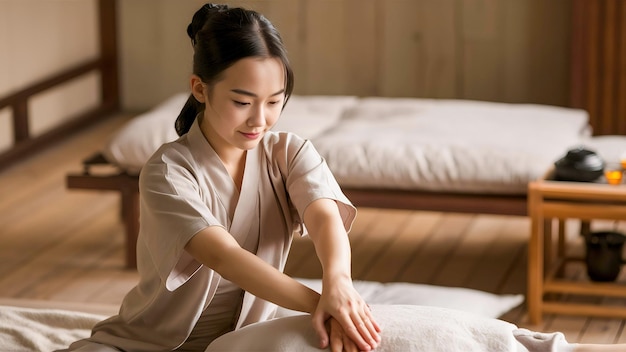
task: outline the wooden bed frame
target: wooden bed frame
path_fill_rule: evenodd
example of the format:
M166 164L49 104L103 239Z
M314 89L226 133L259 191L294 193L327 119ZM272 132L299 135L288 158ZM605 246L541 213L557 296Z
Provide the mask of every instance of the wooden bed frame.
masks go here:
M364 207L448 212L526 216L527 210L526 195L514 195L446 193L384 189L362 189L341 187L345 194L357 207ZM121 209L126 235L126 261L128 269L136 266L135 250L139 226L139 199L138 176L129 174L122 171L108 175L97 175L91 172L91 168L100 165L110 165L101 154L97 154L83 161L84 168L82 173L68 174L66 179L68 189L85 189L118 191L121 197Z
M100 48L100 57L53 76L6 97L0 97L0 109L7 107L13 108L15 145L7 152L0 154L0 169L22 158L25 154L32 153L55 141L59 140L83 127L119 110L118 68L117 61L118 57L116 35L116 0L98 0L99 8ZM357 207L367 207L484 214L493 214L527 216L526 195L468 194L397 190L387 189L362 189L344 188L344 191ZM96 108L35 139L29 135L27 102L34 95L75 78L94 71L100 72L102 80L102 95L101 104ZM66 180L68 189L109 190L119 192L121 196L121 211L127 239L126 263L129 268L136 267L135 248L139 226L139 194L137 176L127 174L122 172L106 175L92 174L91 167L107 162L100 154L84 160L84 169L82 173L68 174ZM572 70L573 80L580 86L581 81L586 79L580 70ZM580 99L572 104L577 107L585 108L582 97L575 98ZM588 46L574 45L579 51ZM574 40L584 40L576 35ZM582 2L577 2L577 7L581 7ZM590 121L594 125L594 115Z

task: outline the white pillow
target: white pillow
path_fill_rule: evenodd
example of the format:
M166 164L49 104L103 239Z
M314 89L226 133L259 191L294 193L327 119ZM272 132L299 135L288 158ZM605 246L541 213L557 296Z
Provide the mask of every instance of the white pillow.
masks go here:
M626 136L618 135L603 135L601 136L595 136L590 138L583 143L582 146L597 152L600 157L607 163L620 163L621 159L626 159Z
M106 144L102 152L106 159L131 174L138 174L141 169L150 156L163 144L174 140L178 138L174 125L176 119L189 96L189 93L181 93L171 97L146 113L137 116L120 128Z
M498 352L517 351L519 346L512 332L517 326L501 320L483 317L469 313L443 308L406 305L373 305L372 311L382 329L382 340L375 352L422 351L436 352L465 351ZM274 352L289 351L307 352L319 351L317 338L311 324L310 316L298 315L249 325L238 330L226 334L213 341L205 352L230 351L270 351Z

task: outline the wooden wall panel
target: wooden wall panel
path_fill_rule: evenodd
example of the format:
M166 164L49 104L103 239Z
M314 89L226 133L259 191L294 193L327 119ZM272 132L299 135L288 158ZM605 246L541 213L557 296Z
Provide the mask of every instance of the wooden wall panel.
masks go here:
M617 98L618 103L616 115L617 117L617 125L616 129L618 134L626 134L626 96L624 96L624 92L626 92L626 6L622 3L618 10L620 20L618 26L618 32L621 36L618 47L619 47L619 56L618 61L616 64L619 69L617 73L618 77L617 90L622 93Z
M568 106L569 102L571 49L571 0L530 0L529 5L529 14L527 30L528 50L526 57L529 61L527 74L529 78L526 100L537 103Z
M417 78L418 90L415 96L431 98L452 98L459 97L461 93L459 79L460 70L458 64L460 51L458 33L459 29L457 5L458 1L452 0L421 0L419 11L416 18L419 26L418 49L417 66L420 72Z
M528 97L530 93L530 84L531 76L530 63L533 59L529 57L530 49L530 33L529 28L535 15L526 1L508 1L503 8L501 14L501 31L505 34L505 38L502 44L502 50L499 55L503 63L503 68L506 73L506 78L501 85L502 89L499 93L499 97L502 101L513 102L524 101L522 97Z
M462 72L461 95L467 99L486 100L501 100L502 85L507 75L503 70L504 62L501 56L505 34L501 27L501 22L504 18L502 9L505 3L498 0L467 0L461 2L460 15L459 21L460 25L459 39L461 47L460 69Z
M305 81L299 82L300 88L306 94L343 94L346 90L346 66L347 39L344 29L344 20L349 20L344 13L346 9L346 3L342 1L320 0L316 2L306 2L305 8L306 42L303 48L306 62L301 73Z
M302 40L298 48L304 53L298 57L302 61L295 65L296 81L296 94L366 95L376 95L376 83L378 79L376 69L376 64L378 60L376 34L377 30L376 9L376 2L372 0L366 1L349 0L345 1L330 0L304 1L301 14L303 30Z
M575 0L572 15L572 56L573 60L571 68L572 81L571 100L572 105L588 111L595 135L608 135L615 134L626 135L626 63L626 0L596 0L592 1Z
M380 73L377 90L381 96L418 96L420 83L420 58L420 45L422 32L419 23L421 7L419 1L405 1L398 0L381 3L379 15L381 16L380 51Z
M300 94L332 94L474 99L492 101L569 105L570 29L571 0L262 0L225 1L225 3L257 9L277 26L284 38L296 76L295 93ZM135 0L120 3L122 20L121 33L125 107L146 109L181 89L181 78L186 81L191 63L187 40L181 36L194 11L204 2L200 0ZM184 46L163 41L184 40Z
M347 43L346 58L346 71L347 88L344 94L349 94L361 96L371 96L379 94L377 82L379 81L380 43L380 39L379 34L381 30L381 25L378 13L379 8L376 1L372 0L347 0L346 2L348 11L344 12L345 21L342 29L346 34Z

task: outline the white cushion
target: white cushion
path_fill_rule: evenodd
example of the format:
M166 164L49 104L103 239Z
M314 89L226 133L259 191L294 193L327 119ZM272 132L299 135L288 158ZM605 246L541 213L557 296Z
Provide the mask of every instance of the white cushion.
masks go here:
M583 146L594 151L607 163L619 163L623 160L626 160L626 136L618 135L605 135L601 136L597 136L590 138L583 143Z
M128 122L111 137L102 151L104 157L110 162L117 165L130 174L138 174L141 169L150 156L163 144L174 140L178 138L174 125L176 119L189 96L189 93L181 93L171 97L147 112L139 115Z
M382 340L376 352L414 351L445 352L453 351L510 352L518 351L518 344L512 332L517 327L505 321L483 317L469 313L444 308L401 305L372 305L372 312L382 328ZM224 335L213 341L206 350L207 352L222 351L270 351L274 352L289 351L308 352L319 351L317 339L309 316L302 315L276 319L250 325Z

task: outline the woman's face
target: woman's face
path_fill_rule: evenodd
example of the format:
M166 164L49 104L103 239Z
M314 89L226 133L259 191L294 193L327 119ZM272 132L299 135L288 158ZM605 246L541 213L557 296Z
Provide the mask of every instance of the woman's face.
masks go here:
M205 107L204 115L201 123L201 128L206 138L220 157L224 157L234 152L252 149L256 147L264 135L277 121L280 115L285 97L285 72L281 60L274 58L257 58L253 57L240 60L223 72L222 79L211 87L203 83L197 77L195 85L192 77L192 88L197 99L196 89L201 86Z

